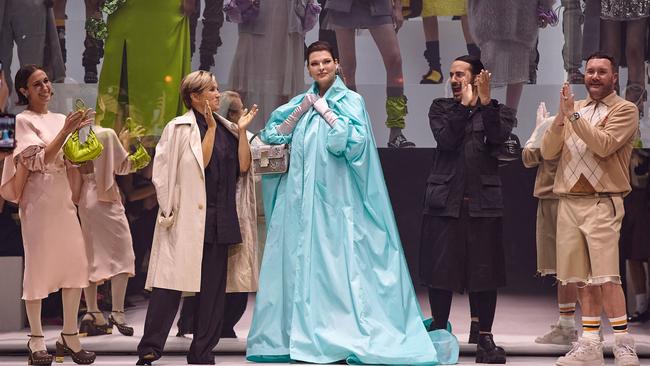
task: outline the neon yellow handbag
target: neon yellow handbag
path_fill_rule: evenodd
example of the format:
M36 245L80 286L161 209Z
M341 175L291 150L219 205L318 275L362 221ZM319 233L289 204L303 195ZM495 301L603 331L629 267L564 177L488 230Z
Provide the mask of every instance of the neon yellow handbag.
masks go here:
M142 169L148 165L152 161L150 156L142 144L139 142L136 151L128 156L128 158L131 162L131 171L134 172L138 170Z
M67 140L63 147L63 151L66 158L73 163L78 164L95 159L103 152L103 146L96 136L91 127L86 142L82 143L79 140L79 130L76 130ZM81 99L77 99L74 104L74 110L85 110L85 104Z
M103 152L103 145L100 143L95 134L91 128L88 137L84 143L80 143L78 130L73 133L63 146L63 151L66 158L73 163L77 164L96 159Z

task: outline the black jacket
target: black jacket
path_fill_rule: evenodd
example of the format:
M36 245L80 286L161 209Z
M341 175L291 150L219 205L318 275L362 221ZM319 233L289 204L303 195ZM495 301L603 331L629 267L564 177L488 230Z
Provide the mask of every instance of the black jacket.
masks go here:
M469 214L473 217L501 217L503 209L503 200L496 153L508 136L516 123L515 111L493 99L486 107L477 102L477 107L469 108L451 98L441 98L433 100L429 113L430 126L437 144L433 165L428 177L424 201L424 213L429 215L459 217L461 206L464 198L469 198Z

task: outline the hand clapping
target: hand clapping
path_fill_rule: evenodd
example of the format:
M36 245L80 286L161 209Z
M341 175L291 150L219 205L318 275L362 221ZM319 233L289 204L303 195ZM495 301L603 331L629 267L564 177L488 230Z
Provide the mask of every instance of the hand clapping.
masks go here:
M474 97L474 93L473 90L472 85L467 82L466 80L462 80L461 85L461 104L467 107L472 105Z
M71 133L78 129L87 125L91 124L94 119L95 112L91 109L87 109L85 110L80 110L69 113L66 118L62 130L66 135Z
M246 131L247 128L250 124L256 115L258 111L258 107L255 103L251 108L250 111L246 108L244 110L242 115L237 123L238 126L240 131Z
M481 104L486 105L490 103L491 99L491 73L484 69L476 76L475 81L475 85L477 89L478 96L481 102Z
M536 117L536 122L535 126L537 127L543 123L550 115L550 114L547 110L546 106L544 102L541 102L537 110Z
M208 128L216 128L216 121L215 119L208 101L206 99L205 103L204 116L205 117Z
M568 82L565 82L562 87L560 93L560 105L559 112L563 117L567 117L574 113L575 113L575 97Z

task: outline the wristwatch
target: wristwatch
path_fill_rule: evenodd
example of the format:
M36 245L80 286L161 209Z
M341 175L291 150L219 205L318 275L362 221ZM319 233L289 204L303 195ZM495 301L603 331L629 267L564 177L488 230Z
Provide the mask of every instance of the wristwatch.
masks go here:
M575 112L568 117L569 121L573 123L574 122L579 119L580 119L581 115L577 112Z

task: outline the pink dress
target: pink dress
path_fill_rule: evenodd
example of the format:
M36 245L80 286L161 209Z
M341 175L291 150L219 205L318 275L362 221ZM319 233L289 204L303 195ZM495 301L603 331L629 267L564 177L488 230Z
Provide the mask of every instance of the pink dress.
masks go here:
M115 174L126 175L131 171L131 165L127 151L122 147L114 130L97 126L92 127L104 148L101 155L93 162L94 168L94 173L82 174L78 209L90 267L90 282L101 282L121 273L126 273L133 277L135 270L135 259L130 231L120 193L114 178Z
M34 300L46 298L49 293L55 292L61 288L82 288L88 286L89 274L85 246L75 206L72 201L72 194L61 150L52 163L44 165L44 149L55 137L64 125L65 115L51 113L41 114L26 110L17 116L16 127L16 139L18 145L12 156L5 159L0 188L0 192L6 200L18 203L25 256L22 300ZM19 201L12 183L15 176L17 159L21 161L30 172Z

